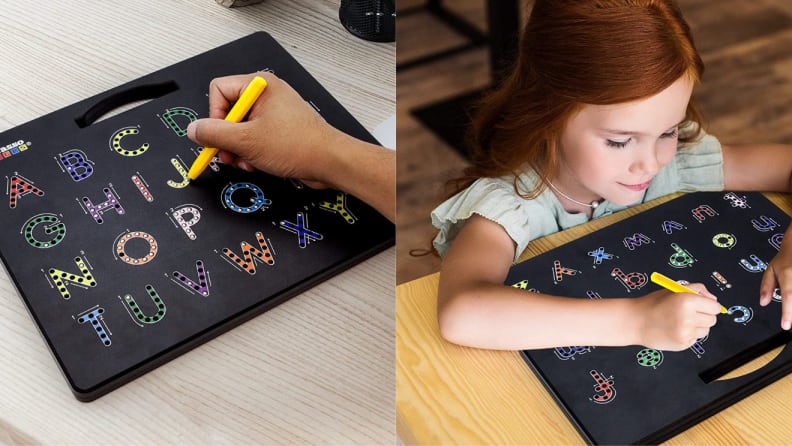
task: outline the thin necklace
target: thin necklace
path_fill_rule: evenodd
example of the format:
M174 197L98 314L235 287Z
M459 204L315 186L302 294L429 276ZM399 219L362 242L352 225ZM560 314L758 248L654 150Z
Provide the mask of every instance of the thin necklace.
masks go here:
M589 207L595 210L599 206L600 202L596 200L591 202L592 203L587 203L576 200L562 192L550 181L548 179L548 183L551 188L563 197L570 201L579 205Z

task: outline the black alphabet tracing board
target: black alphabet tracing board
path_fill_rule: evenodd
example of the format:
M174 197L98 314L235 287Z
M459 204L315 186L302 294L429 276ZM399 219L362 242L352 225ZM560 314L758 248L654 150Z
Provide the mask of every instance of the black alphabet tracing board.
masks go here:
M792 371L792 350L788 346L769 364L753 372L734 379L716 380L724 374L774 348L788 343L792 337L780 328L780 295L777 289L772 302L766 307L759 307L759 283L768 263L777 253L791 218L760 194L722 192L687 194L514 266L507 277L507 284L530 291L588 299L623 296L640 296L661 288L649 281L650 272L656 271L674 279L704 283L728 310L729 314L721 314L709 334L684 351L666 352L637 346L613 348L609 347L570 346L521 352L523 356L587 442L597 444L657 443L667 439L780 378Z
M0 234L0 254L7 270L78 400L90 401L384 249L394 243L394 225L358 199L334 190L313 190L294 180L240 171L215 161L197 181L188 183L187 171L201 149L186 137L187 123L206 115L208 85L214 77L267 70L288 81L331 125L363 140L375 142L371 135L267 33L256 33L1 133L0 138L0 174L6 178L6 203L0 207L0 218L7 229ZM98 118L121 105L154 98L148 102L104 120Z

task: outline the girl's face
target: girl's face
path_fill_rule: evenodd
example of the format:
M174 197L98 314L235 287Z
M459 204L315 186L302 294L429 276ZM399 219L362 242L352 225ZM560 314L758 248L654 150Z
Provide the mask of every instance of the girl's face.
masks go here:
M604 198L618 205L628 205L639 201L650 182L660 169L672 160L677 150L677 137L678 125L684 120L693 85L686 77L682 77L657 95L633 102L611 105L585 105L568 123L561 136L559 151L559 167L557 177L552 180L555 186L566 194L579 201L588 202ZM562 198L558 198L570 210L584 210Z

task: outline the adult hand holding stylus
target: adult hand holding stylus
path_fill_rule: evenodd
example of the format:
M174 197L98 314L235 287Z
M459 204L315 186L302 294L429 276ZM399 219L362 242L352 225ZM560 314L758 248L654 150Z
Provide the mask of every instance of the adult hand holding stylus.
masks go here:
M204 146L218 148L221 162L249 171L258 169L277 176L298 179L313 188L331 187L355 196L373 207L391 221L395 219L395 153L388 149L352 137L331 126L284 81L271 73L254 73L213 79L209 88L209 118L200 119L190 124L187 130L190 139ZM258 75L266 79L267 87L249 111L247 119L240 123L227 122L224 118L253 78Z

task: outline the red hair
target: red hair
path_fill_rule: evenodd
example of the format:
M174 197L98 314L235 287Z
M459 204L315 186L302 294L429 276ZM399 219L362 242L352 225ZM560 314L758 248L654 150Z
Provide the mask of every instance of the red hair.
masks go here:
M477 178L514 174L517 193L516 175L528 166L534 169L543 180L531 191L525 191L526 197L537 196L555 174L559 138L568 121L586 104L606 105L630 102L655 95L685 75L696 84L703 74L703 63L694 45L690 29L674 0L536 0L521 39L515 63L501 85L484 97L478 105L471 131L472 166L465 170L465 176L454 181L457 191L469 186ZM680 127L691 129L680 136L680 142L685 143L698 139L701 128L701 117L692 101L687 108L685 121Z

